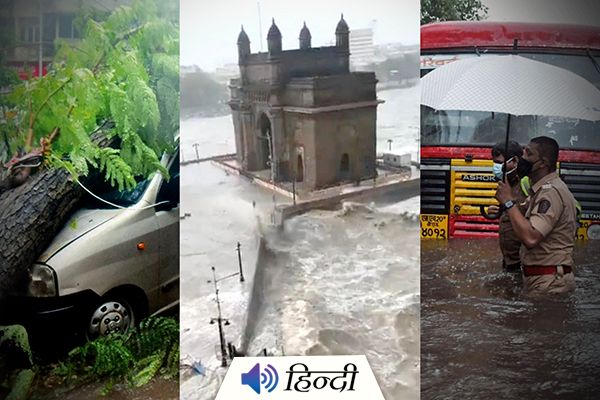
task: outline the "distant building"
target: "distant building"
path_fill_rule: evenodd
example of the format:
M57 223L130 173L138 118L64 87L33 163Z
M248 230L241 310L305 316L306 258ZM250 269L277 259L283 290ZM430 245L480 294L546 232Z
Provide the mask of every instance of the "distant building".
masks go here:
M375 47L373 43L373 30L369 27L364 29L355 29L350 32L350 62L352 66L362 66L373 63L373 59L375 55Z
M230 82L232 118L234 126L237 158L243 168L249 171L270 170L274 181L298 181L304 189L313 189L336 184L340 182L372 178L376 175L376 116L378 102L375 89L377 81L373 72L349 72L349 28L342 16L335 31L336 41L335 46L312 48L311 35L305 23L299 34L299 49L282 50L282 36L274 21L267 35L268 53L251 53L249 39L242 27L237 41L239 61L240 78Z
M231 80L240 77L240 70L238 64L226 64L216 68L214 75L217 82L227 84Z
M7 30L9 34L13 31L14 43L10 48L4 48L8 65L17 71L22 78L39 75L39 65L41 60L44 75L46 67L52 60L55 54L55 40L60 39L77 42L81 36L74 23L77 12L86 7L108 12L120 5L131 3L131 0L4 0L0 9L0 29Z
M409 153L404 154L388 153L383 153L383 165L398 168L405 168L411 166L411 154Z
M195 65L187 66L181 65L180 68L180 75L184 75L196 72L199 70L199 67Z

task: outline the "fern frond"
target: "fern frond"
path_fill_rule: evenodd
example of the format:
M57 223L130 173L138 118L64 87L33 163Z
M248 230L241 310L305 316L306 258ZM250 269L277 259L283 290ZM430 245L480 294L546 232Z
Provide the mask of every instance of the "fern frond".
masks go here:
M149 176L158 170L166 174L157 157L172 145L178 126L179 83L178 70L179 60L178 3L155 0L135 0L131 6L119 7L106 18L101 20L87 19L82 40L76 44L61 41L50 71L43 78L20 82L13 87L1 104L11 104L10 123L0 127L4 148L0 153L0 160L6 160L15 151L37 145L42 137L52 137L51 150L56 156L49 164L61 168L67 168L75 176L88 174L91 167L99 166L107 181L120 189L134 187L133 175ZM108 151L98 152L91 143L89 137L101 120L112 120L116 126L106 134L122 140L115 140L118 152Z
M101 148L98 153L98 158L100 171L104 171L105 175L105 180L109 182L113 186L117 186L121 190L130 190L135 187L136 183L132 169L119 155L119 150L108 148Z
M130 380L131 384L136 387L142 386L148 383L158 372L162 364L165 357L166 351L162 350L149 356L144 359L144 363L139 363L144 365L142 369L135 370Z

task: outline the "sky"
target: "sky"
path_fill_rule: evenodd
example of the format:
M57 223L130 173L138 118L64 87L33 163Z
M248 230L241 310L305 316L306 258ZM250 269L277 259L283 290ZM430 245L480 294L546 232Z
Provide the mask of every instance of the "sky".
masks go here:
M413 45L419 43L419 22L420 0L371 0L367 1L339 0L180 0L181 65L197 65L208 72L226 63L237 63L236 41L242 24L250 39L252 52L261 51L261 31L262 35L262 51L266 51L266 34L274 17L283 37L283 49L298 48L298 36L304 20L311 32L313 47L333 44L335 38L334 31L342 12L351 30L373 26L375 44L398 43ZM589 25L600 25L600 0L482 0L489 8L488 20L495 21L570 23ZM261 27L259 31L259 8Z
M212 0L180 0L180 65L197 65L208 72L225 63L237 63L237 49L236 42L242 24L250 39L252 52L257 52L261 50L260 32L262 31L263 51L267 50L266 35L273 17L282 35L283 50L298 48L298 36L304 20L311 33L313 47L329 45L335 42L335 29L342 13L351 30L373 26L375 44L396 43L410 45L419 44L419 0L371 0L367 2L350 0ZM262 30L259 30L259 4L260 10Z
M489 7L489 11L487 20L494 21L562 23L600 26L600 2L597 0L483 0L483 3Z

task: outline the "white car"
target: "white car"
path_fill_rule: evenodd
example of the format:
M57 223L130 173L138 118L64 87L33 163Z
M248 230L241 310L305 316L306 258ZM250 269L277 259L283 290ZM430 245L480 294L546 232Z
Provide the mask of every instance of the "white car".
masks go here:
M26 294L13 298L16 317L13 322L24 324L33 338L57 331L75 333L84 338L90 339L113 332L126 330L144 317L178 305L179 299L179 160L177 151L171 156L164 156L161 163L169 169L170 178L167 182L159 172L141 182L131 191L105 193L101 198L124 208L115 208L100 200L77 211L31 268Z

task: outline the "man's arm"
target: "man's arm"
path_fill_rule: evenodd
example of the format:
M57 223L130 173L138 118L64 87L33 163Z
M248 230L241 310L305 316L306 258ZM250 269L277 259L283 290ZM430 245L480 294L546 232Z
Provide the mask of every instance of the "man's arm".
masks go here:
M543 235L532 226L529 220L527 220L516 205L507 210L515 233L520 241L528 248L532 248L538 245L543 238Z
M534 228L528 219L526 219L519 209L519 208L515 203L515 205L505 212L507 212L516 235L521 242L528 248L534 248L543 238L543 234ZM516 200L509 184L503 182L499 182L495 198L502 204L503 204L510 200L516 201Z

